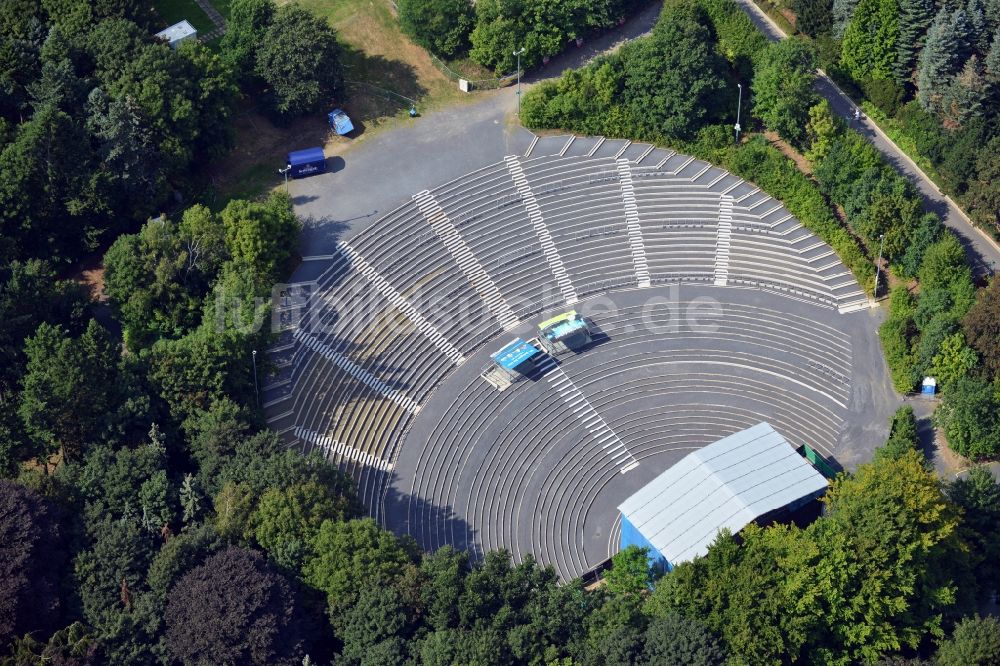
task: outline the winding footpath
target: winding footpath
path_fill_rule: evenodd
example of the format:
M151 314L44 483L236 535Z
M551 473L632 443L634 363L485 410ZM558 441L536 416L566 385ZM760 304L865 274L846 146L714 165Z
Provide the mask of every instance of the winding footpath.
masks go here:
M816 89L830 104L833 111L863 136L884 155L890 164L913 182L924 197L927 208L940 216L944 224L955 232L964 245L971 265L977 275L990 274L1000 267L1000 245L972 223L968 217L948 195L944 194L910 157L903 152L875 123L865 116L856 122L853 117L856 104L821 70L817 70ZM751 0L735 0L764 35L771 41L779 41L789 36Z

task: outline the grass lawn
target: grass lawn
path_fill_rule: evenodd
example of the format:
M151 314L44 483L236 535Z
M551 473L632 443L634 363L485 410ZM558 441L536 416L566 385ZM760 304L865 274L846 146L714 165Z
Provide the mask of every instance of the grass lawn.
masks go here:
M212 4L221 15L228 21L230 17L231 9L231 0L210 0Z
M201 9L194 0L154 0L154 8L163 21L165 27L172 25L182 20L188 20L200 35L206 34L214 29L214 25L208 17Z

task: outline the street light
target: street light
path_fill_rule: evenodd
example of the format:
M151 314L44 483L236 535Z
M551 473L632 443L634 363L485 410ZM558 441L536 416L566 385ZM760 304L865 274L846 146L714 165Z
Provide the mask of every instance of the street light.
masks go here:
M288 191L288 173L291 169L291 165L289 163L286 168L277 170L279 174L283 174L285 180L286 194Z
M259 393L257 375L256 360L257 350L252 350L253 369L255 389L255 393L257 406L259 406Z
M741 82L737 84L739 90L738 97L738 104L737 117L736 122L734 126L735 134L735 139L737 145L739 141L739 134L741 130L740 119L741 107L742 91L742 87Z
M517 93L516 91L517 99L517 109L518 117L520 114L520 105L521 93L520 74L521 76L520 57L526 49L523 46L520 50L513 52L513 55L517 56Z
M878 291L879 287L880 271L881 259L882 255L884 234L880 236L880 242L877 262L876 265L876 271L874 291L874 297L877 302Z

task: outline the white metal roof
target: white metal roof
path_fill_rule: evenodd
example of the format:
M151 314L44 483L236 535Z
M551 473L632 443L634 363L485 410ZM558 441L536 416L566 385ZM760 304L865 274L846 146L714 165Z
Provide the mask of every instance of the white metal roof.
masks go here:
M197 31L187 20L183 20L157 33L156 37L164 39L171 44L190 36L196 35Z
M623 516L673 565L704 554L721 529L728 528L735 534L756 518L806 497L817 495L827 487L827 480L766 422L731 435L690 454L638 491L618 507Z

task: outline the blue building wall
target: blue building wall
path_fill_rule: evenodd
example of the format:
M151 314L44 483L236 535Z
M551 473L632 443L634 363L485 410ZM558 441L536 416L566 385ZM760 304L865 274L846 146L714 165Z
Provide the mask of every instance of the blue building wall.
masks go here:
M627 546L633 545L647 549L650 568L658 572L667 572L671 570L672 566L662 554L631 524L623 514L622 519L622 526L620 544L620 549L624 550Z

